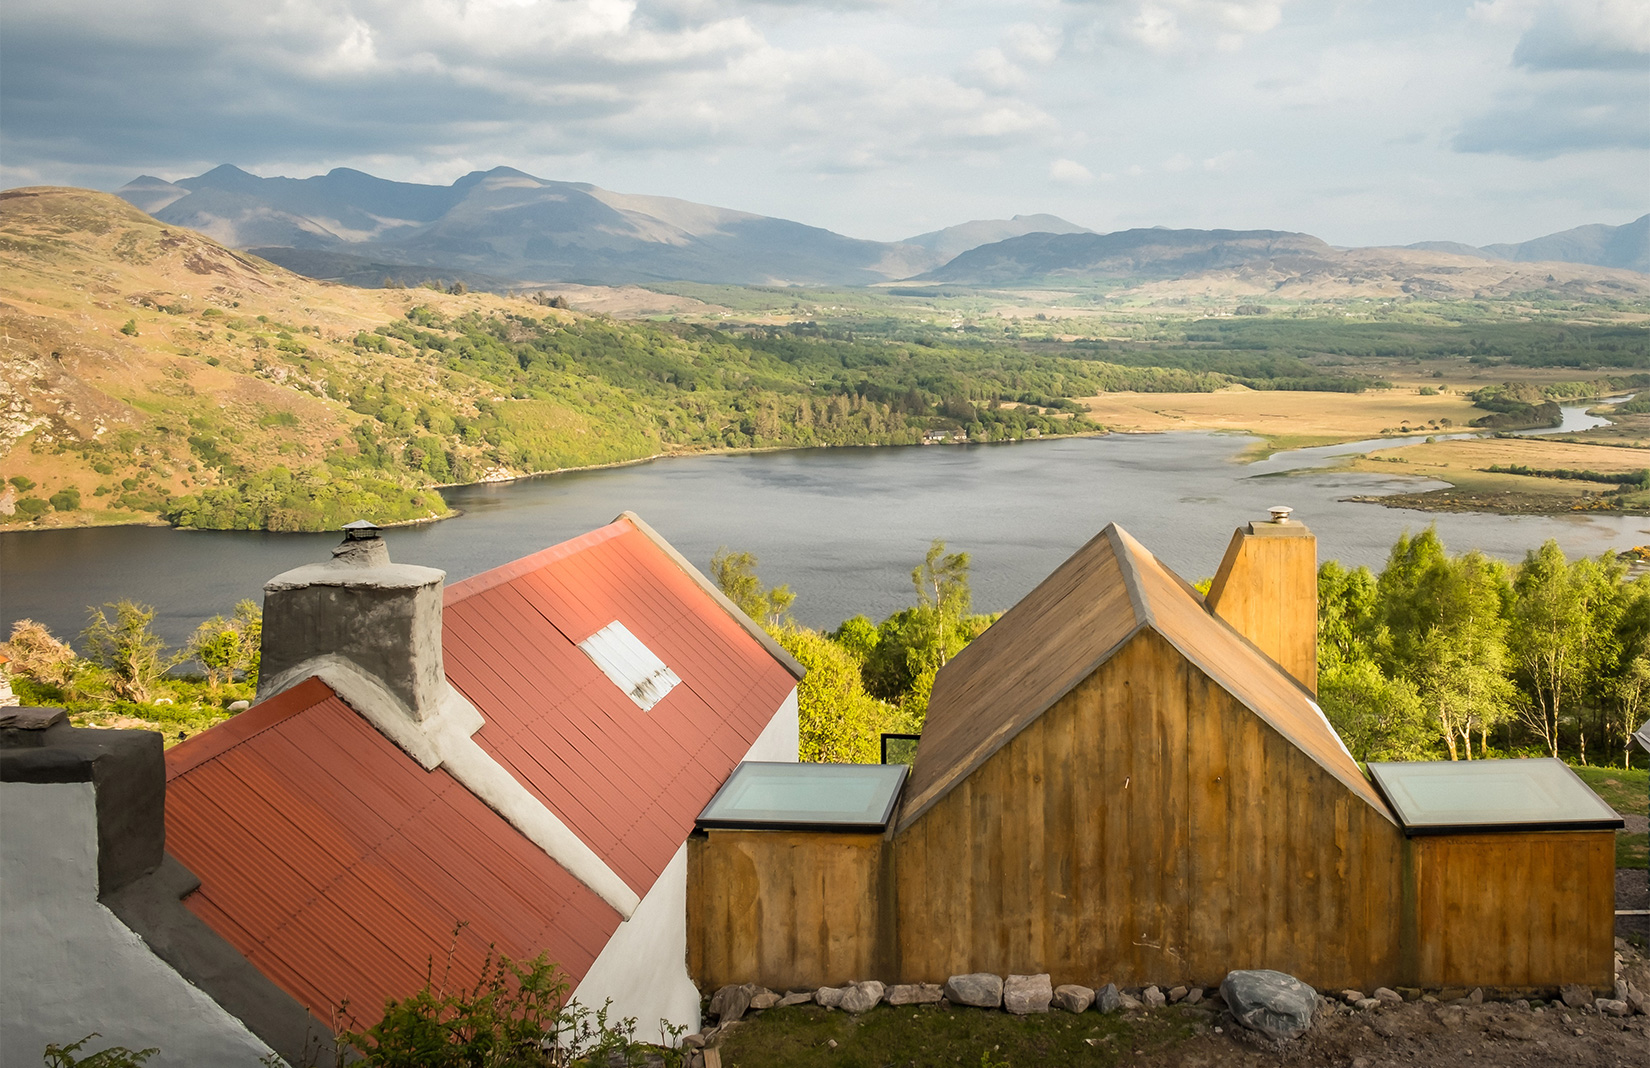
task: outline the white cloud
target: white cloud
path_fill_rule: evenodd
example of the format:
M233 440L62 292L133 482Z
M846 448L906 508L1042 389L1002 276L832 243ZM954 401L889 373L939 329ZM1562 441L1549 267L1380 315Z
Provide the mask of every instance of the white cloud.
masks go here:
M1049 176L1055 182L1066 185L1085 185L1094 181L1094 176L1087 166L1069 159L1061 158L1053 161L1049 168Z

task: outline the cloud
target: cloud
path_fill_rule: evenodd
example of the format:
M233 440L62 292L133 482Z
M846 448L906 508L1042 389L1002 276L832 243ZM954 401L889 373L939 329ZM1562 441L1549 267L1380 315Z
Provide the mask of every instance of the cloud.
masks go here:
M1628 71L1650 71L1650 5L1641 0L1567 0L1543 5L1513 51L1514 64L1536 71L1619 70Z
M1502 154L1539 161L1574 152L1605 150L1650 150L1650 109L1639 94L1621 92L1614 80L1591 78L1554 86L1539 86L1521 93L1507 94L1494 108L1467 121L1452 142L1460 152Z
M1087 185L1095 179L1093 173L1083 164L1064 158L1053 160L1049 168L1049 175L1052 180L1062 185Z
M1241 47L1247 39L1268 32L1279 25L1286 0L1073 0L1070 7L1092 19L1091 29L1114 44L1134 45L1159 54L1214 48L1231 52Z

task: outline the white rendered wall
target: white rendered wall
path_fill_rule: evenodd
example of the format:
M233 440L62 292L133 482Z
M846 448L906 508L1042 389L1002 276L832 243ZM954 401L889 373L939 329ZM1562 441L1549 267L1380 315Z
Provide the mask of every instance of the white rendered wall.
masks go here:
M632 915L615 932L574 992L575 1000L594 1011L611 997L610 1024L631 1016L637 1020L637 1038L659 1041L658 1021L665 1019L692 1032L700 1028L700 993L687 971L687 849L685 841ZM746 755L747 760L796 762L798 758L799 728L797 693L793 689Z
M0 782L0 1066L38 1066L48 1043L68 1044L97 1031L80 1056L118 1044L136 1050L157 1046L161 1052L147 1064L157 1066L255 1066L272 1051L204 993L177 974L98 901L95 796L92 783L37 784Z

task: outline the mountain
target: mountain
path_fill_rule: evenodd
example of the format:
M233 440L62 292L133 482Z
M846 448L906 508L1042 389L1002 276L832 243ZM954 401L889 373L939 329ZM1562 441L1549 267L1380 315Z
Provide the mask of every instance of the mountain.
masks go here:
M1483 247L1483 252L1521 262L1537 261L1581 263L1650 273L1650 213L1629 223L1618 226L1592 224L1514 244L1496 244Z
M262 178L226 164L197 177L168 182L145 175L117 192L164 222L195 229L231 247L254 248L266 259L324 277L357 280L364 270L408 277L471 275L515 283L554 280L606 283L671 280L751 284L863 284L907 276L942 261L942 256L924 246L859 240L800 223L670 198L615 193L589 184L547 181L507 167L468 174L448 187L397 182L342 168L308 179Z
M906 238L902 244L921 246L934 253L939 263L947 262L962 253L979 246L1033 233L1067 234L1093 232L1086 228L1050 214L1014 215L1010 220L977 220Z
M1177 230L1154 228L1108 233L1032 233L972 249L923 276L924 280L980 285L1000 284L1041 279L1085 279L1154 280L1176 278L1218 269L1280 262L1292 266L1324 261L1335 254L1331 246L1310 235L1267 230Z

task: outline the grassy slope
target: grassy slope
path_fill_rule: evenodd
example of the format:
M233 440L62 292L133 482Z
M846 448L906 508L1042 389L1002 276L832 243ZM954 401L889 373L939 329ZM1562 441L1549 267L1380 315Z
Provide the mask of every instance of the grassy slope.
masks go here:
M362 353L350 344L356 333L402 317L415 304L429 304L447 313L532 307L487 295L449 296L428 291L361 290L312 281L227 249L191 231L165 226L112 196L77 190L12 190L0 198L0 328L5 338L5 360L0 366L0 476L32 479L37 498L71 487L80 490L83 507L78 513L51 512L40 525L155 520L158 499L223 484L223 466L304 468L322 463L331 451L351 452L350 429L364 418L326 394L327 375L407 382L463 406L482 392L475 384L430 381L427 371L398 353ZM429 492L407 518L446 512L438 495ZM211 463L189 439L210 439Z
M1650 812L1650 770L1586 766L1573 766L1576 773L1621 815L1647 816ZM1617 833L1617 867L1643 869L1650 865L1650 835L1623 830Z

